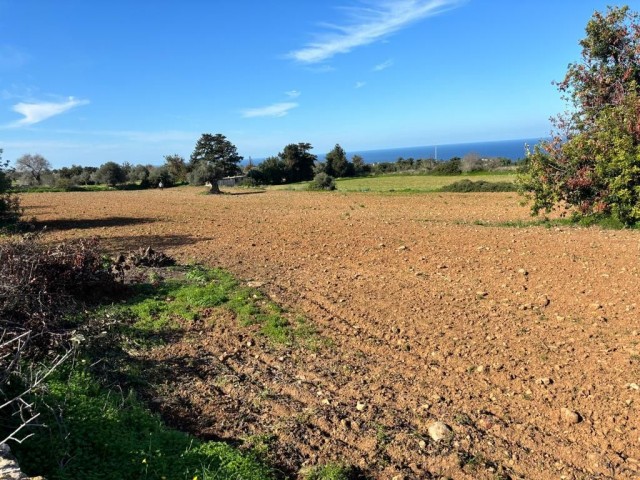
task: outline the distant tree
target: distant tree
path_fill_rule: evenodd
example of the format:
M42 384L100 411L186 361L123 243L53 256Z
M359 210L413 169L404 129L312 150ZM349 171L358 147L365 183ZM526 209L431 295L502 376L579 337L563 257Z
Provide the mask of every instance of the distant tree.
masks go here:
M309 180L313 179L314 173L314 164L318 157L308 152L313 148L310 143L299 143L286 145L284 149L278 156L284 164L286 183L292 183Z
M564 80L558 84L558 89L572 109L566 114L560 115L554 120L551 140L537 145L527 158L519 180L522 191L531 202L533 215L561 206L583 216L611 216L624 224L640 223L640 16L625 7L608 7L606 14L596 12L586 26L586 37L579 42L582 47L582 58L580 62L570 64Z
M144 187L149 186L150 168L147 166L140 164L133 166L127 176L127 181L133 183L137 183Z
M20 204L19 197L8 192L11 187L11 180L7 173L8 161L2 161L2 156L3 150L0 148L0 226L16 222L19 218L20 214Z
M359 155L354 155L351 162L353 166L354 174L357 176L366 175L370 173L371 169L370 165L366 164L363 158Z
M42 184L42 175L51 169L51 165L42 155L38 154L33 155L29 154L25 154L17 159L15 163L15 168L17 172L23 175L27 180L28 178L30 184L34 183L38 185Z
M325 173L330 176L335 177L344 177L353 176L353 166L347 159L344 149L337 143L334 148L325 156Z
M0 194L2 194L9 190L11 186L11 180L9 176L6 172L7 167L9 162L6 161L2 162L2 154L4 150L0 149Z
M267 158L262 162L258 166L254 171L260 172L257 174L252 174L251 177L261 184L272 185L278 185L284 183L286 180L287 170L284 161L279 157L272 157Z
M165 155L165 165L167 169L167 173L173 178L173 182L181 183L186 181L187 179L188 168L184 158L177 154L171 155Z
M122 183L126 182L127 177L125 172L120 165L114 162L108 162L100 166L100 167L96 173L96 178L99 182L107 185L112 187Z
M484 169L484 165L482 159L478 153L474 152L469 152L463 156L461 161L460 168L463 173L479 171Z
M176 182L174 177L171 172L169 166L165 164L165 165L155 168L151 171L148 180L148 182L152 188L160 186L159 185L161 181L164 187L170 187L174 186Z
M191 173L190 178L194 183L201 183L209 182L211 185L210 193L217 194L221 193L218 186L217 182L224 177L239 174L240 170L238 166L243 157L237 154L236 146L227 140L225 136L220 134L212 135L207 133L202 135L198 141L192 154L190 160Z

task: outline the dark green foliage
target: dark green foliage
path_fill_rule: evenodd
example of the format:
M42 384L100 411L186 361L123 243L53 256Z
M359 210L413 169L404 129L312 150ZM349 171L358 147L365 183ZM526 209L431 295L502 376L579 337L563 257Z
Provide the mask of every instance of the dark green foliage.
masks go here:
M533 215L562 206L583 216L610 216L628 226L640 222L640 17L625 7L610 7L605 14L596 12L586 27L586 36L580 43L583 49L581 62L570 64L564 80L557 87L574 110L554 120L555 131L551 140L537 145L529 155L520 175L519 183L524 194L531 201Z
M262 162L261 162L257 168L249 172L248 176L255 179L259 184L272 185L278 185L286 182L286 167L284 161L278 157L269 157Z
M336 190L335 180L333 177L324 172L320 172L314 177L313 181L309 184L308 188L311 190Z
M284 167L284 174L286 179L286 183L294 183L302 181L307 181L312 179L314 174L313 169L317 157L309 152L313 147L308 143L300 143L286 145L284 150L278 155L282 162Z
M353 172L355 176L359 176L366 175L371 173L371 166L365 163L364 158L358 155L354 155L352 158Z
M461 159L455 157L447 161L437 162L431 171L432 174L437 175L456 175L462 173L461 166Z
M220 193L217 182L224 177L239 174L241 171L238 165L243 157L238 155L236 148L224 135L218 134L213 135L205 132L197 142L190 159L190 165L191 173L189 178L191 182L199 185L208 182L211 184L211 188L210 193Z
M445 186L441 187L440 191L445 192L458 192L462 193L479 192L513 192L517 191L517 186L510 182L488 182L483 180L477 181L472 181L465 179Z
M354 175L354 166L347 159L344 149L337 143L334 148L326 155L324 171L327 175L337 178L342 177L349 177Z
M148 185L153 188L158 187L161 181L165 188L174 186L176 182L174 177L170 171L170 167L164 164L163 166L155 168L150 172L148 179Z
M0 149L0 228L16 223L20 216L20 202L18 197L8 192L11 187L11 180L6 172L8 162L2 162L2 149Z
M127 175L124 169L118 164L114 162L108 162L100 166L100 167L96 173L96 179L101 183L105 184L109 186L114 187L119 184L126 182Z
M182 183L187 181L187 177L188 169L184 158L177 154L165 156L165 166L174 183Z

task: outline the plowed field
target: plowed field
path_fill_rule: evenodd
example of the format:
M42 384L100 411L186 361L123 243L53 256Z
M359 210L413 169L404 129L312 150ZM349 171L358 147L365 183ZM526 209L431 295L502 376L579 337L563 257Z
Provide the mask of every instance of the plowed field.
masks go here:
M181 341L147 352L147 359L166 365L168 373L153 402L169 422L203 437L264 441L278 467L293 476L303 467L335 461L355 465L371 478L636 478L640 477L640 232L563 227L512 227L503 223L530 220L515 194L463 194L388 195L270 191L262 194L202 195L196 187L160 191L32 194L22 196L27 215L48 226L47 240L98 235L112 252L151 246L184 261L194 260L227 269L245 281L256 282L274 300L308 319L323 340L314 348L276 347L230 318L220 318L213 326L192 326ZM452 429L453 436L437 442L430 438L427 427L440 420Z

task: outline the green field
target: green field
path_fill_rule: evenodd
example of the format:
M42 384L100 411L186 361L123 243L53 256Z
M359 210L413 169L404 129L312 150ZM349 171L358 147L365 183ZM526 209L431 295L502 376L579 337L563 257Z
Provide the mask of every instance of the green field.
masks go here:
M337 190L341 192L411 193L424 193L437 191L442 187L466 179L474 181L483 180L489 182L515 182L516 175L512 173L506 174L460 175L446 176L424 175L387 175L363 177L336 179ZM303 190L307 188L308 182L293 184L268 187L274 190Z

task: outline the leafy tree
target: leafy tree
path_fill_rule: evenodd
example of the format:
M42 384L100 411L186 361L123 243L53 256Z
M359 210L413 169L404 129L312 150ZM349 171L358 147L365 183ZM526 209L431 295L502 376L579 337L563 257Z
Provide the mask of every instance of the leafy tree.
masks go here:
M176 153L172 155L165 155L165 165L167 169L168 174L172 176L173 182L177 182L181 183L186 181L187 177L188 169L184 158Z
M96 173L96 177L98 181L112 187L118 184L124 183L126 181L127 177L126 173L120 165L114 162L108 162L100 166L100 167Z
M314 164L317 157L309 152L313 147L308 143L300 143L286 145L284 149L278 156L284 164L286 183L292 183L309 180L313 179L314 173Z
M251 178L255 179L258 184L277 185L284 183L286 180L286 167L284 161L277 157L268 157L255 168L250 175Z
M150 168L147 166L140 164L133 166L129 172L127 176L127 181L134 183L140 183L141 186L145 187L149 186Z
M7 174L6 171L9 161L2 162L2 149L0 149L0 226L11 223L15 223L19 219L20 213L20 204L18 196L8 193L11 187L11 180Z
M15 163L16 171L29 179L29 184L34 182L38 185L42 184L42 175L51 169L51 165L42 155L38 154L33 155L29 154L25 154L17 159Z
M171 172L169 166L165 164L165 165L155 168L151 171L148 179L148 183L153 187L158 187L161 181L164 187L170 187L174 186L176 182L174 177Z
M192 154L190 160L191 171L190 179L197 184L202 184L208 182L211 184L210 193L217 194L221 193L218 186L217 182L224 177L239 174L240 170L238 166L243 157L237 154L237 148L221 134L212 135L207 133L202 135L198 141Z
M334 148L326 156L325 168L324 170L327 175L334 177L344 177L353 176L354 172L353 166L347 159L344 149L337 143Z
M586 26L586 38L580 41L582 56L581 62L570 64L564 80L557 84L560 92L572 108L570 112L559 116L553 122L554 129L551 140L539 144L529 153L519 179L521 190L532 203L532 213L537 214L542 210L548 212L561 205L583 216L608 215L625 224L640 222L640 23L638 14L630 11L628 7L609 7L605 14L596 12Z

